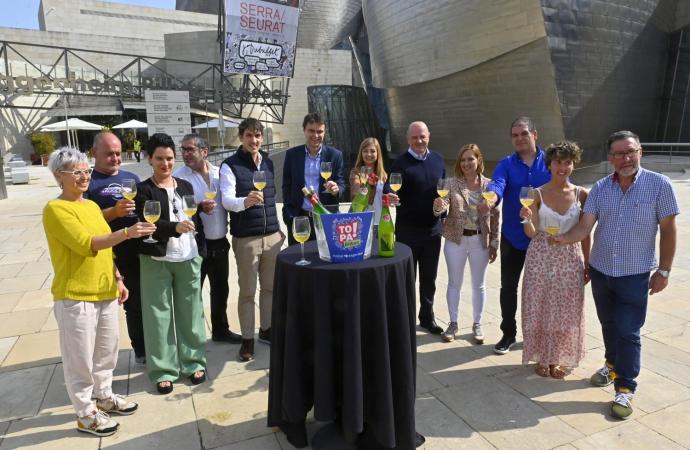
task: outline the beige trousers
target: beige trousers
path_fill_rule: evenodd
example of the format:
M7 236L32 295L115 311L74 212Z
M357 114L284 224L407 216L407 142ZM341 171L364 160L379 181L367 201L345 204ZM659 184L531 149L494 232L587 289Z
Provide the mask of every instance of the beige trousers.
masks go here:
M73 407L79 417L86 416L96 409L92 397L104 399L112 395L112 385L113 371L117 362L119 343L118 304L116 300L92 302L88 301L60 300L54 302L54 314L58 323L60 347L66 388Z
M264 330L269 329L271 325L272 297L274 273L277 255L280 251L284 238L281 233L277 232L269 235L237 238L232 237L232 247L234 252L238 274L239 293L238 304L238 310L241 332L243 339L253 339L255 327L255 307L254 300L257 287L257 274L260 286L259 297L260 327Z

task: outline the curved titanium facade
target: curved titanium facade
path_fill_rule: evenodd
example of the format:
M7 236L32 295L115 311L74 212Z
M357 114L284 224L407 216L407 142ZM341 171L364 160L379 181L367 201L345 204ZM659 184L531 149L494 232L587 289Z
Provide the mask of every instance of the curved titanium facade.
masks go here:
M363 0L363 14L369 35L374 85L385 89L391 122L391 142L394 153L404 152L406 126L413 120L426 120L431 130L431 147L441 152L449 160L454 160L461 145L472 141L479 144L488 160L497 160L511 151L508 129L513 117L529 114L536 122L542 146L563 138L579 141L585 149L585 160L601 160L603 140L614 130L626 128L637 132L643 139L652 137L655 129L670 28L676 3L670 0L586 0L566 2L562 0L500 0L489 2L463 0L438 2L414 2L394 0Z
M317 49L331 49L339 45L347 36L356 34L361 22L361 0L300 0L301 13L296 46Z

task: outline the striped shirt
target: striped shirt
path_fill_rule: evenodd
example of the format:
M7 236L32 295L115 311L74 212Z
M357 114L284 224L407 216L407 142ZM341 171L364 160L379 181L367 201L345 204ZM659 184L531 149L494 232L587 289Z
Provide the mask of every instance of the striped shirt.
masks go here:
M600 272L608 276L617 277L633 275L650 272L656 268L655 245L659 222L666 217L679 214L679 207L669 178L658 173L640 168L635 176L632 185L624 193L613 174L598 181L591 190L584 208L584 213L595 215L597 222L590 258L590 265Z

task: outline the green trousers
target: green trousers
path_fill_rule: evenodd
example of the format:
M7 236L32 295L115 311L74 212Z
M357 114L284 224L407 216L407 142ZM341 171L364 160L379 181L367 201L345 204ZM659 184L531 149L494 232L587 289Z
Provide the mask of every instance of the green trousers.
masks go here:
M142 312L148 376L152 382L175 381L181 376L190 376L196 371L205 370L206 364L205 344L206 339L201 292L200 270L202 258L198 257L182 262L169 262L153 260L150 256L140 255L141 293Z

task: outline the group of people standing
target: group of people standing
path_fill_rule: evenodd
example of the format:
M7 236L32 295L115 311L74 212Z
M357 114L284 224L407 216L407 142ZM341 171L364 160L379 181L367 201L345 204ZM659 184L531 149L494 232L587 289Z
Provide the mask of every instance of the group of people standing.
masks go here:
M452 176L447 180L443 156L429 149L430 132L425 122L412 122L407 129L408 148L386 172L380 143L373 137L362 141L350 179L352 198L366 182L370 209L379 215L383 193L398 201L396 239L410 247L419 287L419 325L447 342L455 340L459 327L459 303L465 265L470 261L473 340L484 343L482 326L487 268L500 254L502 337L493 347L497 354L506 354L516 342L518 285L522 275L522 305L523 363L535 362L538 375L561 378L584 357L584 286L590 279L605 344L605 364L590 380L599 387L615 382L616 392L610 413L623 419L632 413L631 402L640 368L640 331L646 312L647 294L661 291L667 284L675 249L675 216L680 212L668 178L639 167L641 148L637 135L624 131L612 134L607 145L614 173L596 183L590 193L569 181L582 152L575 142L562 141L543 149L536 144L538 133L530 117L519 117L510 126L514 152L499 162L490 180L484 176L484 158L477 144L461 146ZM200 288L207 277L210 285L212 341L240 344L238 360L251 361L255 353L255 293L259 289L259 340L270 345L271 309L275 261L286 237L280 229L276 204L275 166L263 150L263 125L252 117L239 124L240 148L217 168L207 161L208 143L196 133L184 137L179 148L185 166L173 171L177 148L169 135L152 134L147 151L153 174L144 181L121 168L121 143L112 132L97 134L92 150L94 170L80 151L64 148L51 153L49 166L63 192L45 206L43 220L55 273L52 288L67 390L78 417L78 430L104 436L116 432L118 425L109 414L134 414L138 405L112 393L111 387L118 346L117 306L124 303L128 332L137 363L146 364L148 376L162 395L173 391L173 383L186 376L193 385L206 381L206 337ZM289 229L295 217L309 216L314 239L311 203L301 193L304 185L318 190L321 203L335 211L345 192L342 152L324 144L326 122L314 112L303 119L305 143L287 150L282 172L283 220ZM433 308L442 236L448 273L447 302L450 320L445 331L437 324ZM240 334L230 331L227 314L229 252L232 247L237 267ZM657 265L654 244L658 228L661 232L661 255ZM323 179L321 165L328 162L331 176ZM597 221L598 225L590 251L590 232ZM149 203L159 204L153 219ZM257 172L264 174L257 185Z
M199 134L185 135L179 148L185 165L173 172L177 146L169 135L155 134L149 138L147 155L153 174L142 182L135 174L121 169L121 144L116 135L104 131L95 136L93 148L94 168L89 167L87 157L76 149L64 148L51 153L49 167L63 192L45 206L43 220L55 273L53 288L67 390L78 417L77 430L101 436L113 434L120 426L109 415L134 413L139 405L111 392L112 374L117 359L118 345L117 305L124 304L127 326L136 362L146 365L148 376L160 394L171 393L175 381L186 376L193 385L206 381L206 336L201 289L207 276L210 284L212 341L240 344L238 359L245 362L254 359L255 316L254 301L258 278L260 315L259 340L270 345L271 305L275 259L285 239L277 220L273 163L261 149L264 127L257 119L245 119L238 128L241 147L218 168L207 162L208 144ZM238 271L238 315L242 334L233 333L228 326L229 262L228 224ZM267 175L264 189L256 190L252 175L259 170Z
M460 148L453 175L442 189L437 180L446 176L439 157L428 148L430 133L424 122L413 122L407 130L408 151L394 161L391 171L402 172L403 188L398 191L403 206L398 210L396 229L400 240L412 248L415 267L419 272L419 326L449 342L455 339L458 328L458 302L466 261L470 266L473 313L472 334L476 343L483 343L481 320L486 297L485 280L487 265L494 261L500 248L500 297L502 338L492 348L497 355L506 354L516 344L517 329L518 286L522 277L521 310L524 365L534 361L537 375L561 379L584 358L584 286L590 281L604 340L606 363L589 378L595 386L615 385L615 395L609 411L615 417L625 419L633 413L632 402L640 369L640 331L645 319L648 295L662 291L668 283L676 245L675 217L680 211L669 178L640 167L642 149L638 135L626 130L613 133L607 140L608 160L615 172L595 183L590 192L569 180L583 152L575 142L563 141L554 143L545 150L537 145L538 131L530 117L518 117L510 126L513 152L498 163L490 180L483 176L483 158L479 147L471 143ZM436 324L433 311L436 273L442 235L445 239L444 251L448 272L447 299L450 321L446 331ZM655 256L655 238L660 233L660 253L658 263ZM447 196L435 195L437 189L450 192ZM499 204L502 222L499 239ZM589 236L597 222L593 241Z

